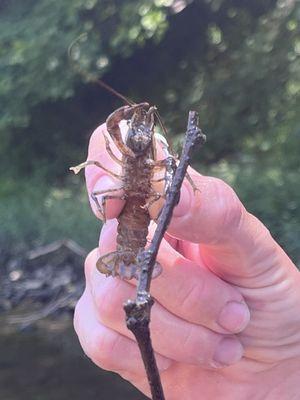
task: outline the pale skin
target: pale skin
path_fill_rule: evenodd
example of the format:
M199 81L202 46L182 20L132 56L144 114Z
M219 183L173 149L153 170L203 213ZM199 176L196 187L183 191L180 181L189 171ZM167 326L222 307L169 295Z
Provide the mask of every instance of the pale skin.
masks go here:
M179 205L175 209L173 218L159 252L158 259L163 268L163 274L152 282L151 292L156 301L152 311L151 329L154 347L167 400L219 400L291 400L299 398L300 384L299 374L300 358L300 276L296 267L261 222L246 210L232 189L219 179L202 176L191 169L190 174L199 191L194 193L189 183L184 181ZM149 397L149 390L138 348L131 333L127 329L124 322L123 302L135 294L135 280L123 281L117 278L107 278L96 270L96 262L99 256L115 249L116 225L115 219L125 204L121 199L107 200L106 209L107 224L102 229L98 250L92 251L87 258L85 266L86 288L76 307L74 325L84 351L99 367L116 372ZM103 124L93 134L90 142L88 159L97 160L115 173L119 173L121 168L107 153L103 134L106 130ZM87 185L90 198L93 191L120 187L120 181L108 176L106 172L93 165L86 168ZM93 211L99 216L93 201L91 201ZM112 144L112 149L119 159L120 155Z

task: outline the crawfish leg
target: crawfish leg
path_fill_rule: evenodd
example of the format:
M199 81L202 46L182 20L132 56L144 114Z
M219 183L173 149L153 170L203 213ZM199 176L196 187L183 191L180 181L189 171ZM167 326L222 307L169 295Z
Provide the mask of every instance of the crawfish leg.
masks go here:
M147 210L152 206L150 205L152 205L161 198L165 198L165 195L157 192L152 192L151 195L152 198L143 206L140 207Z
M110 135L117 147L123 155L129 156L131 157L135 157L134 152L124 143L119 125L122 120L129 120L134 115L135 111L141 108L149 107L149 103L142 103L131 106L124 106L116 110L111 114L109 116L106 121L106 126L108 131Z
M188 172L187 171L185 177L190 184L193 190L193 191L195 195L196 191L199 191L200 193L200 190L196 185L192 178Z
M106 195L101 198L101 206L97 197L97 196L108 192L115 192L120 190L124 188L122 187L120 188L106 189L104 190L94 191L91 193L91 197L95 203L97 207L97 209L103 219L104 224L106 221L106 216L105 209L106 201L110 199L119 199L124 200L126 196L122 196Z
M105 146L108 153L113 160L120 165L123 166L123 162L119 159L116 156L113 152L110 146L109 140L105 134L104 136L105 142Z
M96 161L89 160L87 161L82 163L74 167L70 167L69 169L73 171L76 174L78 174L81 170L82 169L90 165L94 165L103 170L112 176L118 179L122 179L122 176L117 174L103 166L100 162Z
M165 159L161 160L155 162L154 169L159 169L166 168L166 172L164 177L162 178L157 179L153 179L152 182L159 182L165 180L166 184L164 189L164 193L166 194L171 185L173 177L175 173L176 167L176 158L172 156L170 156ZM185 177L190 184L193 190L194 195L196 191L200 191L200 190L196 185L192 178L188 172L187 171Z

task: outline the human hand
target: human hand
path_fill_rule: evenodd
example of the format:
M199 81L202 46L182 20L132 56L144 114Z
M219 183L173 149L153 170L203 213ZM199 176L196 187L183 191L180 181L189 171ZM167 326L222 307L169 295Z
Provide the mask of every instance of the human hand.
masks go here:
M298 370L300 366L300 281L299 272L262 223L246 211L231 188L220 180L202 176L191 169L192 179L201 190L194 195L187 181L183 185L180 202L176 209L166 237L160 248L158 260L163 267L163 274L152 282L151 293L156 300L151 317L151 333L165 393L167 400L188 399L192 400L199 399L246 400L250 399L289 400L298 398L299 386ZM124 301L135 296L135 282L103 277L95 268L99 252L95 250L86 259L86 288L75 309L75 328L84 351L99 367L117 372L148 396L149 390L138 348L131 333L127 330L122 306ZM105 149L103 134L106 128L102 125L92 136L89 148L89 159L97 159L116 172L119 168L109 157ZM97 167L91 166L86 169L87 184L89 195L95 188L108 188L119 185ZM109 221L102 229L99 247L101 255L113 250L115 245L116 221ZM124 204L118 200L110 200L107 205L107 218L116 218Z

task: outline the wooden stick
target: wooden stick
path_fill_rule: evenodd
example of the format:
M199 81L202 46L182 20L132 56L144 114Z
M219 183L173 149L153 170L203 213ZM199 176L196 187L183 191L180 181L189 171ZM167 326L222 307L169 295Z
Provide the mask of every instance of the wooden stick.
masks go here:
M150 295L150 288L153 270L160 245L171 219L174 207L178 204L180 196L180 191L190 160L192 151L196 143L203 144L207 138L205 136L198 127L198 114L194 111L190 111L189 116L185 141L179 164L174 175L171 186L166 195L166 200L158 221L157 227L150 245L148 249L143 250L138 257L138 261L139 270L141 271L135 300L128 300L124 305L124 309L126 313L126 321L128 329L132 331L136 338L142 357L145 367L153 400L165 400L159 373L156 362L152 345L149 326L150 320L151 308L154 303L153 299Z

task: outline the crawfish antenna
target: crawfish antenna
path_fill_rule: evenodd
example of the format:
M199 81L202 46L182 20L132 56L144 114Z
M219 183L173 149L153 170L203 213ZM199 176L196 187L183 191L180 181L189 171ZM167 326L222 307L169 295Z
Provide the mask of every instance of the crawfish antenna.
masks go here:
M165 125L163 122L162 118L158 110L156 108L155 114L158 122L168 142L171 154L174 156L175 154L175 152L172 145L172 142Z
M137 104L117 91L100 79L91 74L84 70L82 68L79 64L75 62L79 57L79 54L75 55L75 45L82 41L86 40L87 36L87 33L82 33L72 42L68 48L68 56L72 66L76 72L89 82L92 82L97 84L111 93L123 100L127 104L131 106Z
M160 115L160 114L156 108L155 113L155 114L159 123L159 124L161 127L163 132L167 139L168 135L167 130L164 124Z
M120 98L126 103L131 106L136 104L131 100L118 92L110 86L100 79L94 79L96 80L92 81L96 83L108 91Z

